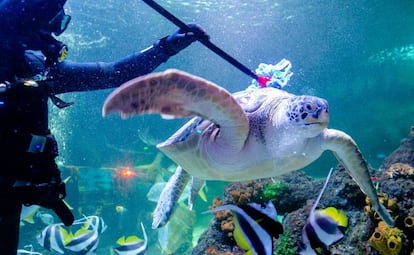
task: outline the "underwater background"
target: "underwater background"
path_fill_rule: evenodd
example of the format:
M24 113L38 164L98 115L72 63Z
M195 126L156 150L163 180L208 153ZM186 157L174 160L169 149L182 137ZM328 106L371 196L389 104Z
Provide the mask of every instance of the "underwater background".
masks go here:
M331 118L329 127L342 130L354 138L366 159L374 168L378 168L386 155L396 149L414 121L414 2L409 0L403 1L350 1L331 1L327 0L307 1L292 0L280 1L267 0L181 1L158 0L160 4L184 21L199 23L210 35L211 41L245 65L253 70L261 63L274 64L285 58L291 61L294 74L285 90L294 94L309 94L327 99L330 104ZM142 238L139 222L144 222L148 235L149 249L147 254L161 254L157 231L151 229L151 213L156 203L147 199L147 194L153 184L167 179L173 168L173 163L164 157L154 165L145 168L128 183L115 184L116 172L120 168L150 165L157 156L156 144L166 138L187 120L163 120L158 116L147 115L123 120L117 115L101 118L101 106L111 90L93 92L65 94L62 99L75 102L74 106L64 109L50 108L53 133L57 136L61 155L58 159L64 173L76 168L79 173L79 194L68 193L68 202L81 207L82 213L91 214L101 213L108 227L101 239L97 254L111 254L110 249L122 235L137 235ZM58 38L69 46L69 60L82 62L113 61L149 46L158 39L174 32L177 28L141 1L130 1L103 0L95 1L69 0L65 6L72 20L66 32ZM208 79L233 92L244 89L250 84L251 79L200 44L196 42L159 67L156 71L177 68ZM198 198L194 214L198 233L206 228L212 216L200 214L211 205L213 197L222 195L225 182L207 182L207 203ZM317 161L305 169L308 174L317 178L325 177L329 169L338 163L331 153L327 152ZM44 226L33 226L25 224L26 231L21 238L21 246L31 244L46 254L52 254L41 250L33 234ZM126 214L116 210L117 206L125 208Z

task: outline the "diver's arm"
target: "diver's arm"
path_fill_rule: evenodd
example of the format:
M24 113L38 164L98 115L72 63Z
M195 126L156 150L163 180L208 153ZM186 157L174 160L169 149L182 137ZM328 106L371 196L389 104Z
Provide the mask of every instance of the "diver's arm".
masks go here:
M131 79L151 72L160 65L168 60L170 54L157 42L152 46L142 51L130 55L118 61L107 63L103 62L89 63L82 63L67 61L58 64L52 71L54 83L53 92L57 94L74 91L87 91L118 87L123 83Z
M209 39L209 35L205 32L203 28L193 22L187 26L191 29L190 31L179 29L174 33L159 40L152 46L138 53L133 54L124 58L119 61L110 63L78 63L66 61L57 64L52 70L51 74L56 85L52 89L54 94L57 94L74 91L86 91L118 87L118 86L131 79L151 72L170 57L176 54L198 39Z

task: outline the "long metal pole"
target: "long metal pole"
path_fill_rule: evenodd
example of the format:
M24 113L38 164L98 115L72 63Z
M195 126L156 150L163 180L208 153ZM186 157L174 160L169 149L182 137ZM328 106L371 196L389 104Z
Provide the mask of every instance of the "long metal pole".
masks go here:
M211 42L209 39L202 36L198 36L196 35L200 33L198 31L194 31L183 22L154 1L152 0L142 0L160 14L185 31L194 32L196 36L197 40L209 49L221 57L241 71L254 79L259 81L259 77L251 70L221 49Z

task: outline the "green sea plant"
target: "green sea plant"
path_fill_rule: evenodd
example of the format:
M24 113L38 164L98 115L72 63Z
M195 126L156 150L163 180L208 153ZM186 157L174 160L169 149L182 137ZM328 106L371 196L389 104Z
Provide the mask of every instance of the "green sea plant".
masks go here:
M275 255L295 255L296 253L296 249L294 243L292 242L291 233L290 229L284 229L284 233L281 235L279 237L277 244L273 253Z
M288 189L288 184L284 182L281 180L276 180L273 182L268 184L264 187L262 196L263 200L263 201L267 201L272 200L273 202L278 200L279 198L283 196Z

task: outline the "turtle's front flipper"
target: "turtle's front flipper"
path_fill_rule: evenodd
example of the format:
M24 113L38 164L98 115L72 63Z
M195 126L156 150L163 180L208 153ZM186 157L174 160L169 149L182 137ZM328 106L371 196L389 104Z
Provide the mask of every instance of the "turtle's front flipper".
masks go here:
M122 117L126 117L132 115L150 113L158 113L162 116L171 118L176 117L187 117L197 115L209 120L220 126L220 132L222 137L227 138L236 149L241 149L248 135L249 124L243 110L237 102L229 92L223 88L211 82L196 76L178 70L170 69L164 72L149 74L136 78L125 83L110 94L104 103L102 111L103 116L111 112L120 112Z
M394 221L384 206L379 202L378 197L371 180L367 164L356 144L350 136L341 131L333 129L326 129L322 134L324 140L323 145L324 149L332 150L336 157L345 168L364 193L368 196L373 205L373 209L377 212L384 222L390 226L394 226Z
M191 176L179 166L178 166L174 174L170 178L168 182L162 191L157 203L157 205L153 213L153 217L152 228L155 229L162 227L167 223L175 209L177 204L177 202L186 186Z

